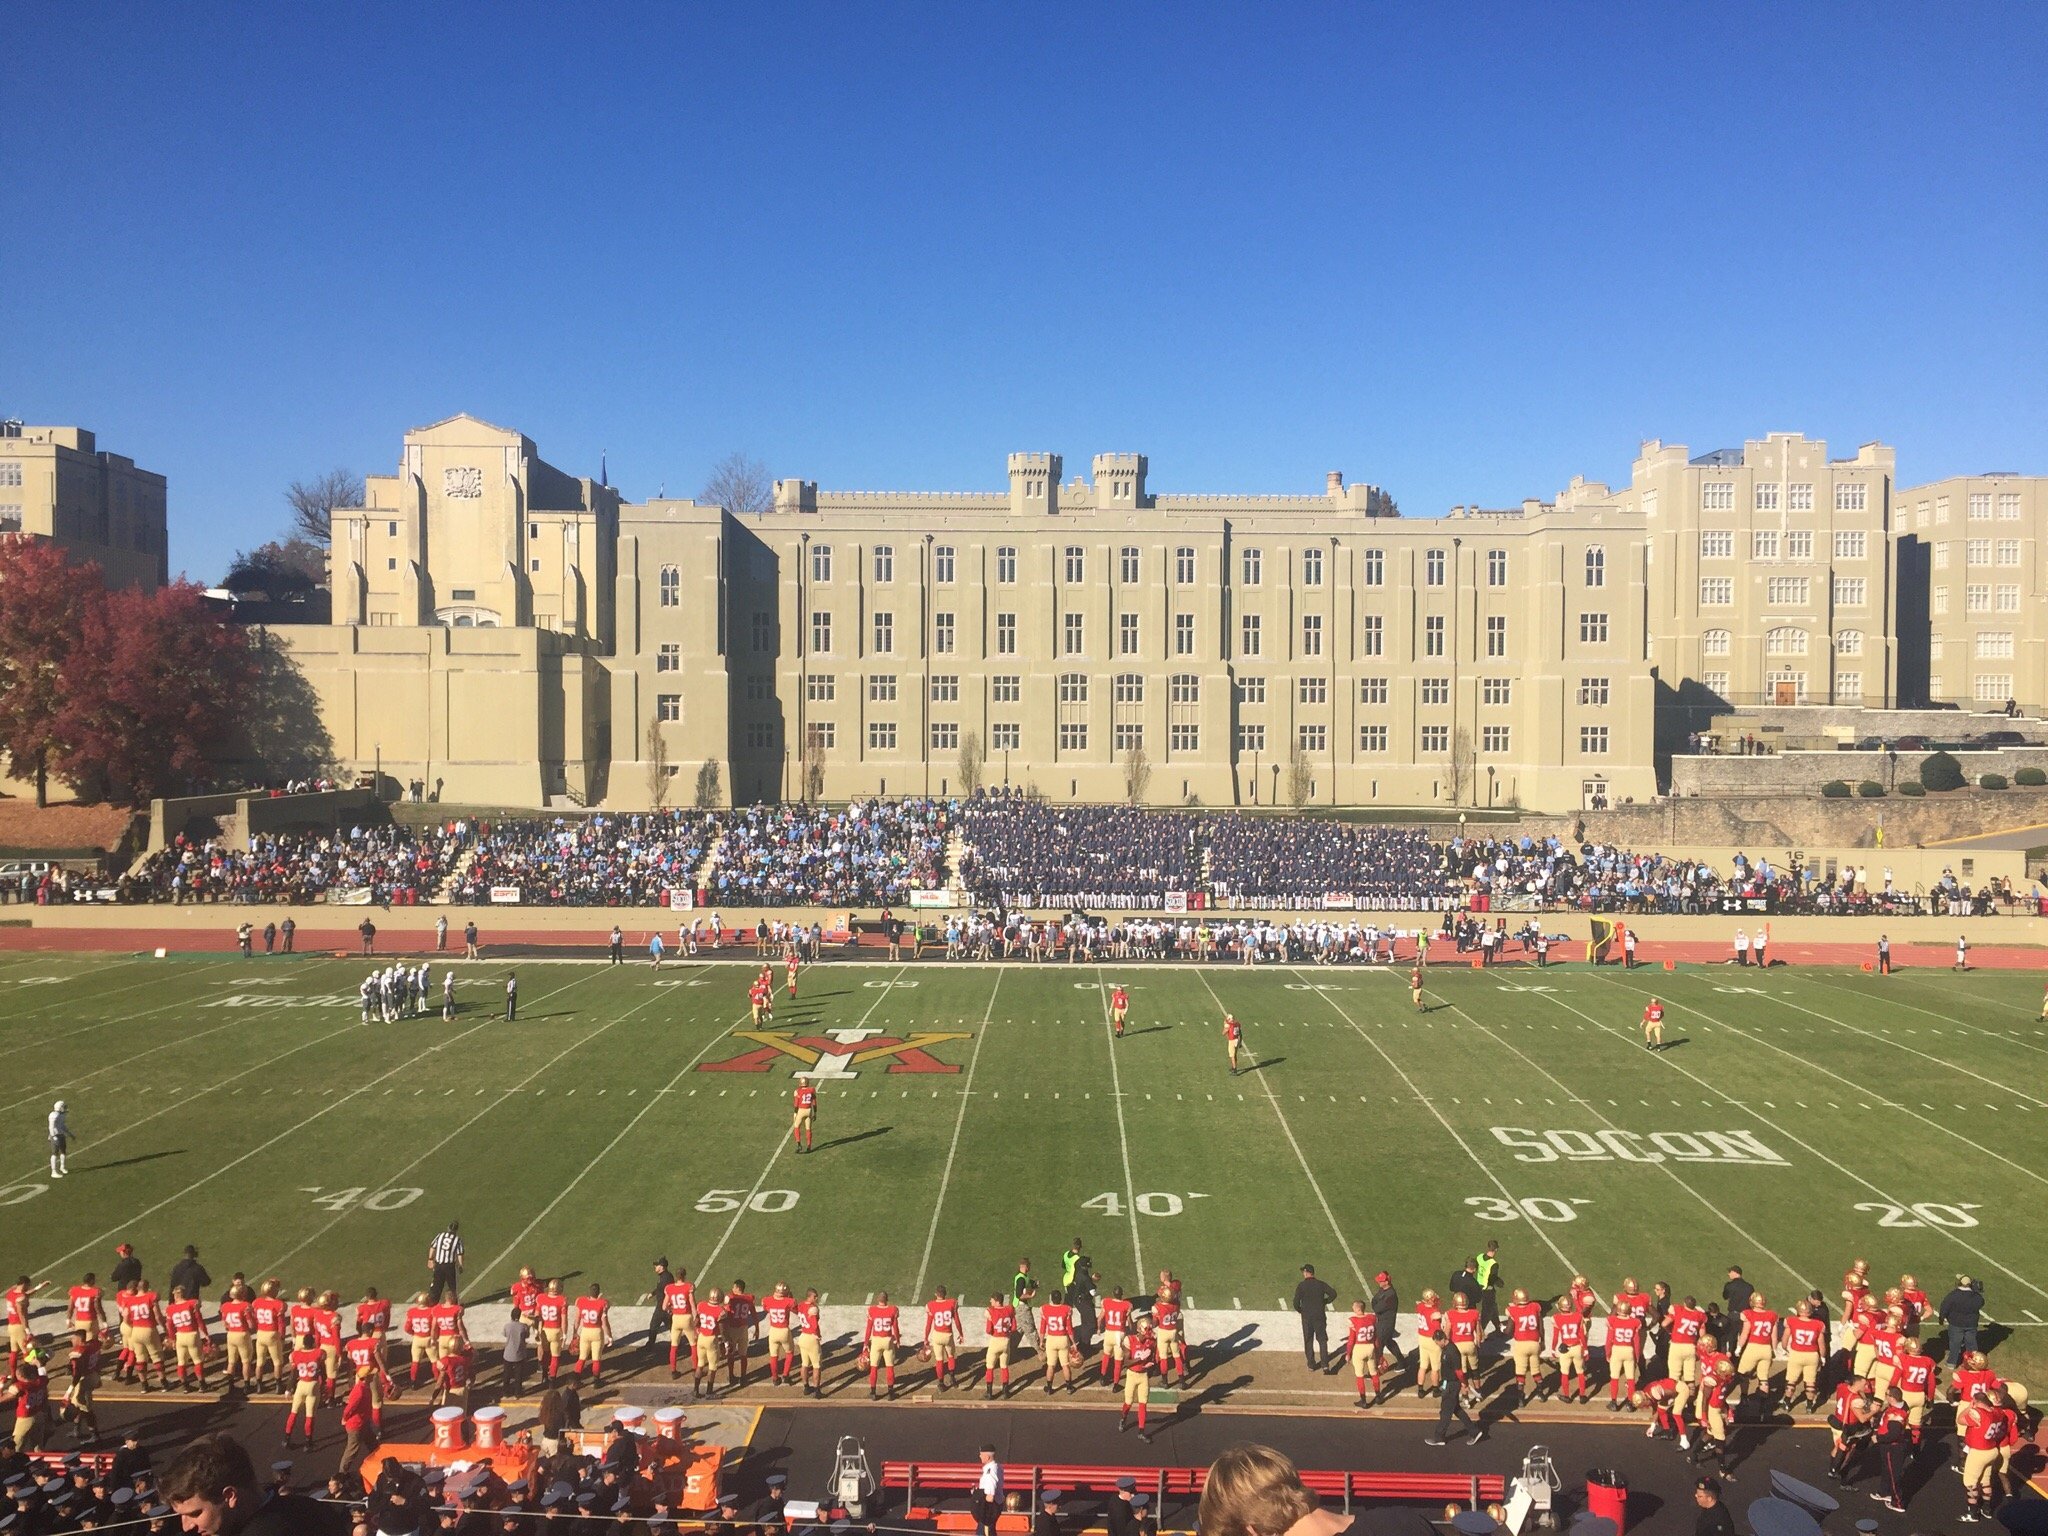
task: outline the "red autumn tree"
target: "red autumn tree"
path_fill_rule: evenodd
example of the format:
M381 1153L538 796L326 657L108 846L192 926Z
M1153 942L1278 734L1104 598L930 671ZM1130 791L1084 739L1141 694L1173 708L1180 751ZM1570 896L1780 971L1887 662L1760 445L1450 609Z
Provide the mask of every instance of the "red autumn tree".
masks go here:
M16 776L34 777L38 807L46 805L48 774L63 752L62 720L71 701L71 684L87 614L106 596L98 566L70 562L47 541L17 537L0 542L0 743Z
M57 769L83 793L138 803L203 782L219 750L231 741L235 722L256 672L243 631L223 623L207 608L201 587L183 580L148 593L125 589L105 593L86 610L58 733L63 743Z

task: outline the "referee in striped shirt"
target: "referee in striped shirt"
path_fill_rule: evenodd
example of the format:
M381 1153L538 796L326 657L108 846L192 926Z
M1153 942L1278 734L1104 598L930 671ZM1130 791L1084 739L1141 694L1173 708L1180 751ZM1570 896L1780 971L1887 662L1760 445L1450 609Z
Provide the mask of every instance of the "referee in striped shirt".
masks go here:
M458 1277L463 1265L463 1244L459 1234L459 1222L451 1220L446 1229L437 1235L430 1244L428 1262L431 1277L430 1284L429 1304L438 1304L445 1293L450 1301L459 1301Z

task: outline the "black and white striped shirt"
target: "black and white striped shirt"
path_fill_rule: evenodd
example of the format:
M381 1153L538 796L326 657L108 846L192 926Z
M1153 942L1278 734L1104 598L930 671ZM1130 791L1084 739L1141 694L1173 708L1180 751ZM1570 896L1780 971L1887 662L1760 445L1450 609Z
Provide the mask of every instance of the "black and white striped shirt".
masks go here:
M449 1229L439 1233L430 1246L430 1261L438 1265L455 1264L461 1261L463 1250L462 1240L455 1230Z

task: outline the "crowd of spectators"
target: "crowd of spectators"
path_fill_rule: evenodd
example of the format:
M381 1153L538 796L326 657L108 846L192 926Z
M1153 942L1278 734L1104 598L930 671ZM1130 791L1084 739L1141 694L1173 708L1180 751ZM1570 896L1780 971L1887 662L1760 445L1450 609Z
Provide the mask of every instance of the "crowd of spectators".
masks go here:
M662 906L673 889L693 890L714 833L706 814L695 811L652 812L478 822L475 833L475 855L447 895L456 904L489 904L494 888L517 888L520 904L544 906Z
M962 810L962 832L968 848L959 877L976 902L1013 907L1073 906L1111 909L1159 906L1169 891L1187 891L1198 879L1199 819L1180 813L1144 810L1129 806L1055 805L1043 801L976 799Z
M1260 816L1225 813L1205 818L1203 833L1209 852L1208 875L1223 903L1236 906L1256 901L1318 901L1329 894L1350 898L1357 909L1410 910L1439 907L1451 888L1442 853L1422 827L1356 825L1317 818Z
M946 845L952 814L944 801L920 800L853 802L842 810L789 806L754 806L713 818L713 827L724 835L711 873L703 884L704 899L717 904L746 906L907 904L911 890L943 886L946 876Z
M408 904L433 897L453 869L466 842L466 834L447 828L419 833L395 824L330 832L258 833L247 850L234 849L218 838L194 840L181 835L134 867L116 883L117 900L130 902L171 902L300 903L347 898L383 905Z

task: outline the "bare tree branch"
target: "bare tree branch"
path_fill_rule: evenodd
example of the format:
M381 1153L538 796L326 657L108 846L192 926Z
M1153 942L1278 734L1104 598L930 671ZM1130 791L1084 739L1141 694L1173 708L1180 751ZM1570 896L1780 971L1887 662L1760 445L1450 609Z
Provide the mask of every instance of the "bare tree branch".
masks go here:
M718 505L736 515L760 515L771 509L773 496L773 484L767 465L735 451L715 465L698 498L702 502Z
M325 547L331 542L331 521L334 510L362 506L365 485L361 477L344 468L337 468L310 480L293 481L284 496L292 512L292 526L295 534Z

